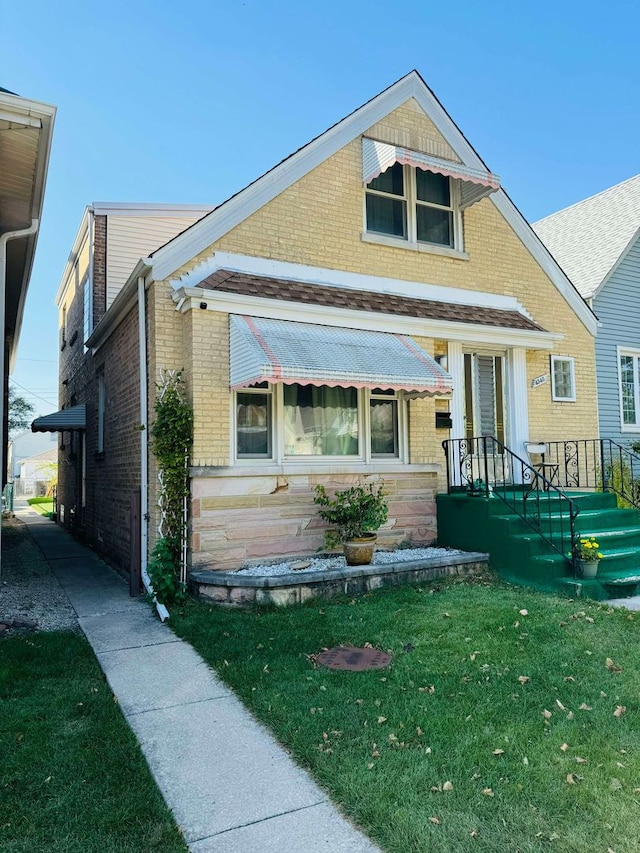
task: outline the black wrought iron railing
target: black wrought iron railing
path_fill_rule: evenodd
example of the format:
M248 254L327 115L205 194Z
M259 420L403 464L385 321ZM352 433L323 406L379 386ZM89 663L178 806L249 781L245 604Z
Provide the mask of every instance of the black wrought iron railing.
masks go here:
M498 498L529 525L546 543L572 565L574 561L572 556L576 533L576 520L579 513L579 507L558 484L547 478L544 473L547 469L534 466L520 457L494 437L485 436L465 439L446 440L442 443L446 459L447 491L465 491L470 494Z
M614 492L623 504L640 509L640 456L614 441L610 439L577 439L571 440L544 442L546 449L542 461L548 466L553 465L556 470L553 480L561 489L582 489Z

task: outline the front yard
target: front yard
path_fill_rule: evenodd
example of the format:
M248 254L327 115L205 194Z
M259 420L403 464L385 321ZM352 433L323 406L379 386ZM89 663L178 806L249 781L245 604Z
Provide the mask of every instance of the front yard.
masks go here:
M173 629L192 643L254 712L331 794L335 802L388 852L415 853L422 851L594 851L626 853L637 850L637 828L640 817L640 669L638 665L640 617L590 602L566 600L481 579L371 593L362 598L266 612L225 610L194 602L172 617ZM365 672L331 671L316 665L314 656L324 648L343 644L366 645L392 651L392 667Z

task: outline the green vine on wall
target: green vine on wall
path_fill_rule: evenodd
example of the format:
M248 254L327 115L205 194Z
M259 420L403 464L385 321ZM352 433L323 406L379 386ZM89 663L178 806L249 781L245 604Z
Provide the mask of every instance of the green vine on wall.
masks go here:
M151 429L151 449L157 459L160 472L160 492L158 504L161 511L160 539L155 548L148 569L158 600L165 605L186 596L186 567L182 558L187 532L187 520L184 506L189 494L188 460L193 438L193 411L185 395L182 371L167 371L162 377L154 407L156 417Z

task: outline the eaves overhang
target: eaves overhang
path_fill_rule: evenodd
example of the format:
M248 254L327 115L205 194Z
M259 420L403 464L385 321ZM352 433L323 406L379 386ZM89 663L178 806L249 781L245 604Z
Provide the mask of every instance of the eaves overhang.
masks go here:
M176 309L183 313L193 310L210 310L231 314L238 314L297 322L306 321L315 324L410 335L507 347L517 347L539 350L552 350L556 342L565 339L563 334L531 329L520 329L498 326L490 326L469 322L456 322L401 316L306 304L302 307L299 302L290 302L191 287L182 287L172 292L172 298L176 304Z

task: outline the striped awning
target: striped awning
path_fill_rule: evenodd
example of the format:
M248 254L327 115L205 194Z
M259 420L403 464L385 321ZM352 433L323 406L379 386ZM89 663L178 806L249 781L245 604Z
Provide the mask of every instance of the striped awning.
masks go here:
M461 201L460 208L464 209L500 188L500 180L498 176L482 169L477 169L395 145L364 137L362 141L363 183L367 184L397 162L450 177L460 181L461 191Z
M402 390L428 396L443 396L452 393L451 376L443 369L409 337L403 335L235 315L230 315L230 385L233 390L265 381L275 383Z
M84 403L63 409L51 414L40 417L33 421L31 427L32 432L57 432L82 430L86 429L86 407Z

